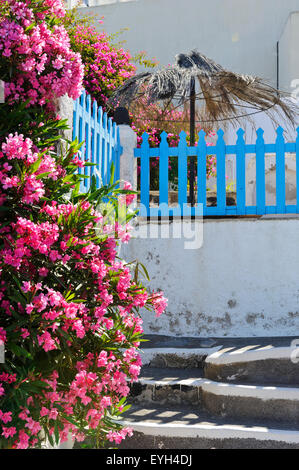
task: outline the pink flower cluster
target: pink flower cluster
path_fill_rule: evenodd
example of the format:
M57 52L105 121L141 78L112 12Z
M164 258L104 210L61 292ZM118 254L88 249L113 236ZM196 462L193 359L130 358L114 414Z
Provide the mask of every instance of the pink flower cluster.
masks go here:
M54 180L65 175L65 171L59 166L57 166L54 158L47 154L43 155L43 159L40 159L36 149L30 139L16 133L14 136L10 134L2 145L0 153L0 158L3 163L0 169L0 203L3 204L6 198L5 192L12 190L17 192L23 203L28 204L32 204L38 202L45 193L45 186L44 182L41 178L42 175ZM16 173L15 162L21 159L28 170L23 177L20 173ZM35 166L35 171L30 170L39 159L39 164Z
M129 393L128 381L136 381L140 372L141 361L138 351L139 337L142 332L142 320L135 310L146 305L153 307L158 317L166 307L167 302L161 293L147 293L145 289L134 281L131 270L116 257L118 239L127 242L130 237L128 228L116 222L110 225L88 201L74 203L41 202L41 192L47 194L47 185L61 170L53 158L45 153L41 163L36 165L40 158L31 140L16 134L8 136L2 146L0 180L4 197L19 198L20 205L37 203L35 220L19 215L14 222L4 228L3 247L0 252L0 267L3 280L7 271L14 270L15 275L23 279L20 290L27 300L25 305L11 299L4 282L0 285L0 308L8 318L12 318L12 310L27 321L17 328L20 344L26 347L29 343L38 350L49 352L63 349L64 345L73 349L75 359L78 342L108 336L110 341L123 351L109 352L104 349L98 353L90 352L76 363L77 372L71 382L59 390L57 371L51 379L42 378L51 389L45 392L31 395L26 409L22 410L19 415L23 425L6 426L11 416L10 411L2 412L2 437L13 441L13 446L17 448L32 447L39 442L42 422L48 424L50 435L54 433L54 420L59 419L61 424L59 435L63 442L71 431L74 439L81 440L85 438L85 433L69 422L64 415L72 415L74 409L80 408L88 429L95 429L104 417L107 408L117 406L118 402ZM123 430L109 432L106 439L118 442L132 431ZM0 379L0 395L5 395L10 386L16 384ZM122 203L130 205L135 195L122 195ZM0 328L0 341L6 342L7 334L4 328ZM53 277L63 276L64 281L62 285L53 282ZM131 190L131 184L124 182L124 189ZM72 272L80 273L79 277L72 277ZM27 377L32 383L38 377ZM11 185L12 178L17 178L16 183ZM35 181L39 184L38 188L31 183ZM40 409L40 415L36 416L36 409ZM131 341L132 334L137 340ZM67 288L62 287L67 281Z
M22 409L18 414L18 418L23 421L23 426L18 431L15 426L6 426L12 419L12 412L0 412L0 423L2 420L2 436L7 439L15 438L13 446L18 449L25 449L33 446L38 442L39 434L42 429L41 424L46 424L49 430L49 434L53 436L55 421L60 421L60 427L59 434L61 442L67 441L70 432L73 438L82 441L85 437L84 432L78 432L77 427L66 418L74 415L74 410L81 408L81 419L85 420L86 426L92 429L96 429L105 415L107 409L117 404L120 398L128 396L129 390L127 379L127 374L121 370L126 364L129 369L134 369L132 380L135 380L140 369L141 360L134 347L124 351L124 357L119 359L111 352L103 351L98 354L89 353L84 361L77 362L76 366L78 371L68 390L62 391L58 389L59 374L55 370L48 379L42 379L48 387L45 391L38 395L32 395L27 400L27 407ZM118 431L108 431L107 440L118 443L128 435L132 435L132 431L129 427ZM13 383L16 379L7 375L7 377L0 377L4 382ZM28 378L24 381L34 380L33 376ZM40 410L36 416L36 406ZM62 410L64 418L58 410ZM98 373L93 371L98 367ZM35 418L31 417L35 411Z
M87 27L84 25L77 25L73 31L70 31L71 43L74 50L80 52L85 67L84 86L88 92L104 109L108 99L112 94L114 90L135 73L135 67L131 62L131 55L123 49L111 45L108 36L104 33L98 33L94 27Z
M7 70L11 69L13 64L13 74L5 79L6 85L5 91L9 104L23 100L28 100L30 105L44 105L53 101L67 93L71 98L75 99L80 95L84 70L81 59L80 54L73 52L70 46L69 37L64 27L60 25L54 25L51 29L45 20L46 15L54 13L61 18L65 12L62 0L48 0L44 2L49 9L42 12L34 11L29 0L22 2L14 0L8 0L9 13L4 13L0 21L0 57L7 62Z
M61 442L67 441L70 432L73 438L82 441L85 437L84 433L78 431L75 425L68 421L67 417L74 415L74 409L80 407L84 410L86 425L92 429L96 429L105 415L106 409L116 404L121 396L127 396L129 389L125 373L121 371L121 366L126 363L130 365L132 359L140 364L140 358L135 348L124 351L124 360L118 359L112 352L108 355L105 350L98 354L89 353L85 360L77 363L78 372L69 387L69 391L58 391L58 384L59 374L54 370L50 378L42 380L49 386L40 396L30 396L27 400L27 407L22 409L18 414L18 418L23 421L24 425L18 432L15 426L9 427L2 425L2 434L7 440L17 435L14 447L24 449L34 446L38 441L37 437L42 429L41 425L46 423L49 429L49 434L53 435L55 422L59 420L61 424L59 432ZM119 431L108 431L107 440L119 443L128 435L132 435L132 429L124 428ZM12 412L3 413L0 409L0 419L5 425L12 421ZM37 404L39 408L39 415L34 419L31 412ZM101 374L87 370L95 367L97 363ZM59 409L63 410L65 418L61 418Z

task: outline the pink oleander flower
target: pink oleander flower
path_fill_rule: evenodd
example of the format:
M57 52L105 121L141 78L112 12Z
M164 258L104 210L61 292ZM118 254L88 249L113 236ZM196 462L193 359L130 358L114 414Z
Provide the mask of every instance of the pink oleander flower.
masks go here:
M7 412L3 413L0 409L0 419L3 423L7 424L7 423L12 421L12 412Z
M153 293L150 298L153 305L156 313L156 317L159 317L163 313L167 306L168 301L169 300L164 297L163 292L158 292L160 293Z
M45 332L41 335L39 335L37 336L39 345L43 347L43 348L46 352L57 349L57 346L54 339L51 336L49 332ZM56 337L56 342L58 341Z
M16 432L16 427L4 427L3 425L2 430L2 435L7 439L14 436L15 435L17 431Z
M25 339L30 336L30 334L28 330L29 329L23 328L21 328L21 333L22 331L21 335L23 339Z

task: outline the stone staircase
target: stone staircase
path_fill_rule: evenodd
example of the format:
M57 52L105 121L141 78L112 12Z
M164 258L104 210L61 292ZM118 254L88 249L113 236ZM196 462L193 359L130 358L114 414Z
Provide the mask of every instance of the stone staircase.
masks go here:
M292 362L291 355L296 356L296 348L291 346L292 338L206 339L207 346L202 347L202 340L191 338L180 339L171 338L160 340L156 338L144 351L144 366L138 382L131 385L130 401L133 405L122 417L123 423L132 427L135 431L132 437L125 440L120 447L130 449L151 449L252 448L299 448L299 364Z

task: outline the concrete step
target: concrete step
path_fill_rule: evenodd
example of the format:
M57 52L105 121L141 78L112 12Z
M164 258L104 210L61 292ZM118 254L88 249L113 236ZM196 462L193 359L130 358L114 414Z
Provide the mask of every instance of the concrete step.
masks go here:
M236 384L215 382L206 380L201 385L202 406L212 414L224 417L232 417L236 419L245 419L254 420L257 422L265 422L270 421L281 424L282 423L295 425L299 428L299 388L287 387Z
M221 349L209 355L205 360L204 368L205 370L205 377L215 381L233 382L237 383L262 384L299 385L299 365L297 357L299 350L296 346L277 347L270 344L266 346L252 345L244 346L240 348L230 347Z
M130 403L146 406L151 405L165 405L166 408L173 405L191 405L194 411L205 410L215 415L225 417L252 419L264 422L268 420L278 423L295 424L299 425L299 388L288 386L275 386L221 383L204 378L201 369L161 369L144 367L137 383L131 384Z
M184 348L168 347L147 348L142 350L141 354L143 366L146 366L160 368L176 368L186 369L202 368L206 357L219 350L222 346L218 346L213 348L208 347L206 348Z
M201 406L202 401L201 392L201 388L203 381L203 370L199 368L191 369L171 368L167 369L151 367L143 367L138 382L134 383L130 385L131 389L129 400L132 403L138 403L143 405L148 404L153 404L158 403L168 405L190 404L197 408Z
M271 349L286 348L290 347L292 341L296 341L296 337L273 337L229 338L209 338L187 337L175 337L163 335L144 335L145 342L142 345L142 359L143 365L154 367L179 368L191 368L202 367L207 357L211 356L221 350L226 350L231 352L243 349Z
M240 448L245 449L269 448L278 449L294 448L299 449L299 431L292 427L269 427L269 425L257 425L253 422L237 422L219 417L215 418L204 412L197 412L187 407L163 407L159 406L143 407L134 406L122 416L122 424L133 428L134 432L133 436L124 440L119 448L134 449L207 449L216 448L236 449Z
M128 448L171 448L175 449L204 448L299 448L299 378L297 360L297 343L291 345L293 338L237 338L207 339L205 343L195 338L178 338L156 337L144 347L143 368L138 382L131 385L131 394L129 399L133 404L132 411L124 418L132 424L136 432L132 438L126 440L124 445Z

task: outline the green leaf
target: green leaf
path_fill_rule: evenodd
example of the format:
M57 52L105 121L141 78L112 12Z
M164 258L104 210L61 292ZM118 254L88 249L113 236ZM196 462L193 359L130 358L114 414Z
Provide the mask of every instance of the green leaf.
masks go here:
M31 173L35 173L38 169L42 161L41 155L36 161L35 163L30 166L30 169Z
M110 172L110 177L109 186L112 186L114 181L115 167L114 162L111 163Z
M52 447L53 445L54 447L54 442L52 437L49 432L47 428L44 427L44 430L49 441Z
M59 430L57 421L56 421L54 426L54 430L55 442L58 446L60 438L59 434Z
M132 405L127 405L125 406L124 406L123 410L122 408L122 413L123 413L130 409Z
M40 174L35 177L36 181L37 180L41 179L49 175L50 174L52 173L50 172L47 172Z
M150 281L150 278L147 270L145 266L140 262L137 263L141 266L141 267L148 281Z
M62 416L68 421L72 424L75 424L73 425L78 426L78 422L74 419L64 413L62 413Z
M7 343L6 348L14 353L16 356L21 357L32 358L32 355L24 348L19 346L14 343L10 342L11 343Z

